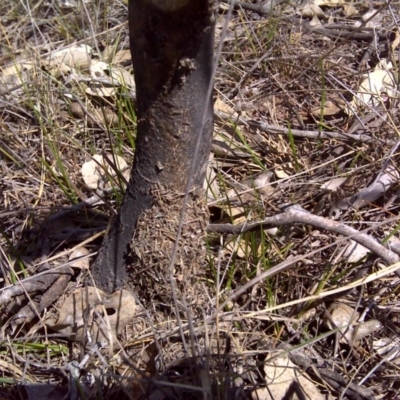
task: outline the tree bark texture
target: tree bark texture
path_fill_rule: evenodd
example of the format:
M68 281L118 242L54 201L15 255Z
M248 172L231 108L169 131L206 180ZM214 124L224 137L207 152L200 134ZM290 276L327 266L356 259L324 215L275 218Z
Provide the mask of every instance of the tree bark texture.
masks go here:
M128 284L135 284L137 268L155 268L150 265L144 266L144 251L157 254L161 232L153 233L158 225L161 230L169 227L167 235L172 236L177 227L177 218L192 164L196 165L191 189L198 194L203 184L212 141L213 121L212 99L208 98L209 88L212 83L214 30L216 3L212 0L129 0L129 23L131 52L136 84L138 129L134 162L131 176L120 212L105 239L93 267L93 275L98 286L106 292L112 292ZM205 231L206 211L198 197L192 196L189 200L189 208L195 213L188 219L201 215L202 222L183 232L193 236L197 232L201 238ZM201 135L201 144L196 160L194 154L198 135ZM164 257L171 249L171 242L163 248ZM148 262L154 262L159 256L152 257ZM147 232L144 236L135 231L137 225L137 231ZM141 267L136 263L141 258ZM132 252L136 261L132 261Z

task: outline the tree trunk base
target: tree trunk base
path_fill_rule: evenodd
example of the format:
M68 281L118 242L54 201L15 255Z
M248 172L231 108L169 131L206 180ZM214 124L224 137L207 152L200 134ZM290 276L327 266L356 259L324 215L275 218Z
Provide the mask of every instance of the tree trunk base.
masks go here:
M204 193L190 194L182 226L182 234L179 240L176 258L172 268L170 268L170 263L177 236L180 221L184 195L157 185L152 190L152 194L155 200L151 208L143 213L139 218L135 232L130 245L130 253L128 259L128 275L130 279L129 286L135 288L138 298L142 302L146 309L156 309L170 315L175 312L174 307L171 279L174 280L177 300L184 299L193 314L203 309L207 297L205 290L205 278L207 271L207 253L205 235L207 225L209 221L209 213L205 201Z

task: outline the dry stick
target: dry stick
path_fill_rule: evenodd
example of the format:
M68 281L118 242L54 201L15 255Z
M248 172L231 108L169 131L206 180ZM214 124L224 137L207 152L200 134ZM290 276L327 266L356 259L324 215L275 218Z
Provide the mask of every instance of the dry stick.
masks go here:
M283 2L278 1L276 2L271 1L271 3L265 6L256 5L236 0L233 3L235 9L241 9L254 12L262 16L275 16L280 18L302 26L305 29L313 33L317 33L329 37L333 39L346 40L352 39L362 41L369 41L378 35L381 40L387 40L387 33L397 25L393 24L377 32L376 29L369 28L365 26L367 22L388 6L390 2L386 3L382 6L365 22L364 20L362 26L354 27L343 24L335 24L331 26L313 26L302 18L290 16L283 16L275 12L274 7L275 7ZM222 0L222 3L229 3L229 0Z
M60 297L60 293L64 291L74 274L73 270L69 266L55 272L52 271L45 275L38 283L43 285L39 290L44 290L43 278L49 278L48 282L49 286L41 296L40 301L37 302L29 298L29 303L21 309L18 312L13 318L11 323L12 331L19 325L23 323L29 323L36 317L40 317L40 315L44 309L49 307Z
M305 28L312 33L317 33L329 37L333 39L342 40L348 40L352 39L360 41L368 41L372 40L376 36L378 36L380 40L387 40L387 32L394 28L393 23L386 28L376 32L374 30L370 30L366 28L361 29L359 27L357 32L352 29L348 29L348 27L344 25L339 29L332 29L329 27L312 27L308 24L305 24Z
M215 233L232 234L238 234L246 232L259 230L262 227L275 227L297 223L301 223L311 225L318 228L334 232L351 238L358 243L372 251L388 263L393 264L399 262L400 258L396 253L386 248L370 236L340 222L334 221L320 216L314 215L303 209L299 206L291 206L282 213L263 219L263 220L247 224L240 224L236 225L228 224L209 224L208 230ZM400 272L395 273L400 277Z
M235 10L236 9L243 9L245 10L254 12L260 15L265 16L270 15L274 13L274 7L284 2L281 0L273 1L273 0L268 3L270 4L264 5L260 5L248 3L236 0L231 1L227 0L222 0L222 3L228 4L232 4Z
M349 381L346 378L339 374L326 368L322 368L320 365L313 363L309 357L297 351L291 351L291 349L287 349L291 361L311 375L316 375L317 377L325 379L334 389L340 392L344 391L346 395L353 399L374 399L372 390L361 387L360 385Z
M40 288L44 288L44 280L46 279L45 275L50 275L56 272L63 273L65 267L69 267L71 263L71 260L61 265L54 267L50 270L46 270L19 281L18 283L7 286L0 289L0 307L7 303L11 298L20 295L22 292L27 293L31 293L40 289ZM46 260L47 262L70 253L76 249L94 240L98 237L104 234L104 232L100 232L69 250L66 250L60 254ZM91 257L98 253L94 253L83 256L73 260L83 260ZM45 262L39 262L35 267L43 264ZM23 285L21 290L21 285Z
M335 139L367 143L375 142L379 140L370 136L362 134L358 135L332 131L333 132L326 132L292 129L277 126L253 120L247 120L241 117L237 118L221 111L215 111L215 115L225 121L234 121L238 125L247 125L261 130L271 134L289 135L290 134L296 137L315 139ZM380 140L381 142L385 141Z
M356 141L368 143L378 140L366 135L362 134L358 135L338 132L330 132L326 131L324 132L293 129L284 128L278 127L261 122L251 120L247 122L249 125L272 134L283 134L288 135L289 133L296 137L308 138L313 139L335 139Z

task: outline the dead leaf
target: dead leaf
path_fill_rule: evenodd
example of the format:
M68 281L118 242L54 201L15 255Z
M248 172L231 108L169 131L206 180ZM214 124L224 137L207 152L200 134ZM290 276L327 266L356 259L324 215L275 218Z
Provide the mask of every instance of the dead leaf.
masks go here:
M221 206L225 213L229 216L231 221L232 221L236 224L245 223L247 219L246 218L245 212L244 208L240 207L234 207L228 204L227 206Z
M115 165L127 181L129 181L130 175L130 170L125 160L121 157L117 155L107 155L107 159L111 162L107 162L102 155L94 155L90 161L86 162L82 165L81 171L84 182L91 189L102 189L106 187L111 187L110 178L116 176L115 172L110 165Z
M345 0L313 0L312 2L313 4L317 4L318 6L335 7L339 7L344 5L345 4Z
M117 66L114 66L110 67L109 71L111 78L114 83L118 83L120 86L127 87L131 89L135 89L135 81L133 75L128 71L122 68L116 67Z
M26 83L26 79L28 74L33 71L36 66L34 62L30 61L26 61L24 62L16 63L9 66L3 69L0 68L1 74L0 79L0 83L10 85L17 85Z
M311 114L315 116L319 116L323 115L326 116L330 116L335 115L342 111L343 107L339 107L335 102L328 100L323 104L323 108L321 110L321 107L317 107L311 110Z
M373 71L366 75L361 83L359 88L356 92L356 94L348 107L344 107L349 116L354 114L354 109L365 107L367 105L372 106L381 104L388 97L395 97L397 93L395 79L393 73L393 67L392 63L382 59L376 66Z
M311 20L309 24L310 24L310 26L314 27L322 25L322 24L318 16L316 15L314 15Z
M116 51L115 46L106 46L103 52L103 59L107 62L111 64L116 64L131 60L131 55L130 50L124 50L124 49Z
M378 330L382 327L382 325L378 320L372 319L357 325L354 330L353 341L355 343L360 341L374 332Z
M87 70L89 67L92 54L92 49L89 45L81 44L79 45L74 45L64 49L52 52L50 54L43 62L47 63L50 67L55 68L65 68L65 66L72 68L83 70ZM65 65L62 67L60 66Z
M342 303L333 303L328 310L330 314L330 318L327 318L324 320L329 329L339 329L340 335L339 342L344 343L352 343L354 327L354 324L356 324L359 317L359 313L353 309L353 308Z
M302 17L305 18L311 18L313 19L315 17L319 20L318 18L324 19L328 18L319 6L313 2L308 2L305 6L302 11Z
M343 12L344 16L349 17L355 16L355 15L359 14L359 12L355 6L351 4L344 4L343 7Z
M86 93L94 96L103 97L115 96L117 88L122 87L127 87L130 91L133 99L135 96L135 84L134 77L127 71L121 68L114 66L112 66L108 63L96 60L91 62L90 69L90 73L93 80L93 84L85 90Z
M71 66L61 63L63 64L51 66L46 66L47 70L48 73L52 76L56 78L62 77L64 78L68 78L71 80L77 80L79 77L79 75L75 68L72 68Z
M56 322L51 320L46 321L46 325L52 329L62 334L68 339L72 341L84 341L86 332L90 333L92 341L109 341L110 337L115 338L125 328L127 324L131 323L135 313L136 306L134 296L129 291L123 290L118 291L108 297L104 292L93 287L84 287L76 290L66 299L61 308L58 320Z
M287 398L294 398L289 395L295 395L295 392L290 393L287 391L296 390L300 390L305 398L316 400L325 399L325 395L321 394L317 387L305 372L303 372L293 363L289 359L286 352L283 352L278 355L271 355L264 365L265 379L266 388L257 389L251 393L252 399L257 400L273 400Z
M292 162L288 162L280 165L274 170L275 174L278 179L286 179L296 173L295 167L294 166Z
M369 249L354 241L355 240L350 240L348 245L343 255L344 259L345 257L349 263L356 263L362 260L365 256L371 252Z
M230 116L234 116L235 112L233 108L226 103L218 96L214 104L214 109Z
M253 246L249 241L235 236L236 237L232 237L230 241L228 241L225 245L226 250L231 253L235 253L238 258L243 259L247 259L252 252L253 250Z
M89 257L83 258L84 259L81 258L90 254L90 252L84 247L79 247L72 252L69 257L70 265L73 268L75 268L83 270L88 270L89 268Z
M394 35L394 39L392 41L390 45L391 52L393 53L400 43L400 32L398 28L395 28L392 32Z
M353 309L353 308L342 303L334 303L328 308L331 318L325 318L324 320L327 326L331 329L339 329L340 335L339 342L344 343L355 344L377 330L381 328L381 323L376 320L371 320L364 322L358 323L359 313ZM335 325L333 327L331 321Z
M348 179L347 177L338 177L340 178L335 178L328 181L322 185L321 184L321 189L323 190L327 190L333 192L337 191L337 189L341 187Z
M381 22L382 18L382 14L381 13L377 13L375 9L369 9L368 11L363 14L361 18L363 20L359 21L356 21L354 24L355 27L360 27L363 23L365 28L377 28Z
M274 177L274 173L270 171L266 171L253 178L247 179L242 181L235 185L235 189L231 189L226 193L230 203L234 201L238 203L235 204L246 204L251 203L257 201L260 197L264 196L271 197L277 190L271 184L271 182Z

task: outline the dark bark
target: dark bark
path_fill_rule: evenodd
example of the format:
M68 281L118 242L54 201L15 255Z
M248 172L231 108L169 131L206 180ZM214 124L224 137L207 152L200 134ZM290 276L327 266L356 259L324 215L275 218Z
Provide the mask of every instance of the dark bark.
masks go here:
M181 193L185 191L192 163L196 165L191 189L202 188L212 140L213 120L212 101L208 96L212 78L215 5L214 0L129 0L129 22L131 51L137 90L137 111L138 127L135 156L131 177L120 212L104 241L93 267L93 274L99 287L105 291L112 292L127 284L129 276L127 269L131 265L129 260L130 244L140 215L154 204L155 187L163 187L163 193ZM197 160L193 159L198 135L202 136Z

